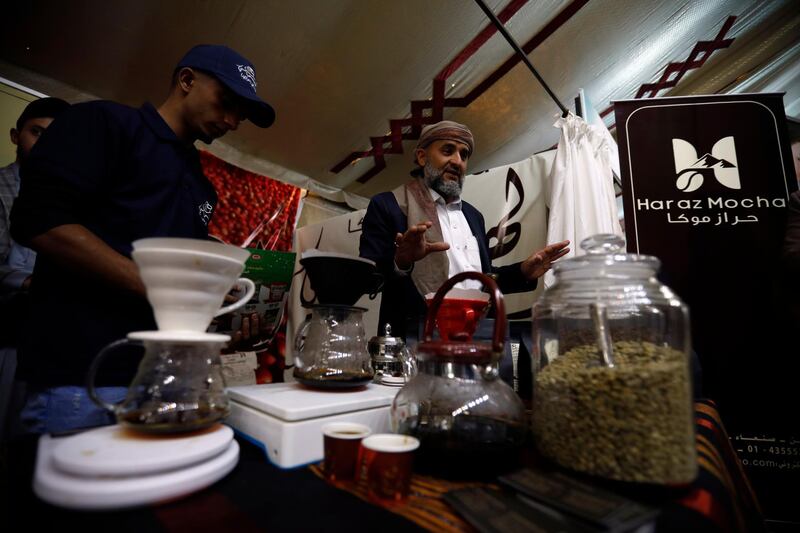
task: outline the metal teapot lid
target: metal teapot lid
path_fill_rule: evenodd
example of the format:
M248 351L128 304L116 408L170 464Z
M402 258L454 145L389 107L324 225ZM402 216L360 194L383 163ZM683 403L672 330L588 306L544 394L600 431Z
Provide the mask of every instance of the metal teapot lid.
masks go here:
M393 336L391 334L392 329L390 324L386 323L384 326L384 336L373 336L368 343L368 350L371 355L383 355L387 350L390 352L396 352L404 348L405 344L402 338Z

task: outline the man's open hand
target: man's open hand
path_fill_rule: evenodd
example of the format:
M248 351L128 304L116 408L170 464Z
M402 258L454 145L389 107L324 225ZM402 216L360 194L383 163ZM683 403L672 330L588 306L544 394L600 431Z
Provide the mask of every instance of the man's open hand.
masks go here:
M432 252L437 252L446 251L451 246L444 242L428 242L425 238L425 232L433 225L429 220L419 224L410 226L405 233L397 233L395 240L396 249L395 256L395 263L400 270L409 270L415 262L422 259Z
M549 245L542 249L534 253L521 264L521 269L525 278L530 281L537 279L545 274L552 267L552 263L567 254L570 250L568 246L570 242L569 240Z

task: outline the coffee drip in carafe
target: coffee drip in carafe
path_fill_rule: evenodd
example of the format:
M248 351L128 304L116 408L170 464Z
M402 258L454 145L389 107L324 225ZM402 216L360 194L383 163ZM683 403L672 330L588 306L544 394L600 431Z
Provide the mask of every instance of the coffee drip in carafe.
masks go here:
M305 322L297 336L294 377L302 384L314 387L332 388L361 386L370 381L373 376L363 324L363 316L364 308L345 306L314 305L311 309L311 318Z
M297 381L307 386L318 388L349 388L362 386L372 380L373 373L362 316L366 308L353 306L362 295L370 294L373 298L382 286L382 279L373 262L356 256L310 250L304 253L300 261L306 272L318 303L305 305L311 313L300 327L295 337L294 367L293 376Z
M210 334L197 334L151 331L130 333L127 338L111 344L102 350L95 359L90 369L90 383L94 382L94 378L101 363L108 354L124 345L143 345L145 353L124 400L116 405L105 403L97 397L93 384L89 388L90 395L94 401L114 414L121 425L150 433L177 433L201 429L225 418L229 413L229 404L222 375L219 353L229 339L228 335Z

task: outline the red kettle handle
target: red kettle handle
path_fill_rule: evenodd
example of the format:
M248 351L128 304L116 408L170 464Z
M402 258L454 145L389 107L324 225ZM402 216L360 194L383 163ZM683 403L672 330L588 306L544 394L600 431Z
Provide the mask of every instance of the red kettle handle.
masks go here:
M481 282L490 292L491 299L495 309L495 326L493 334L492 348L495 353L501 353L504 349L504 335L506 328L506 317L502 293L494 279L482 273L474 271L460 273L450 278L437 290L427 314L423 337L425 342L431 342L436 317L444 297L455 284L468 279L473 279Z

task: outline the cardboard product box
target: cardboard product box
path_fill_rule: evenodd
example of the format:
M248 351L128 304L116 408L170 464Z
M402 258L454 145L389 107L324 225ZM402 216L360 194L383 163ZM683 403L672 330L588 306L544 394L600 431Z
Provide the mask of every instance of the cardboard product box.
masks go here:
M222 354L223 372L227 386L277 382L282 381L285 356L286 309L295 261L295 253L247 248L252 253L246 264L242 276L251 279L255 285L255 294L249 302L234 312L221 316L212 324L210 331L232 335L231 346ZM258 317L258 333L254 335L242 335L237 339L237 333L241 330L244 317L250 319L254 312Z

